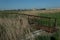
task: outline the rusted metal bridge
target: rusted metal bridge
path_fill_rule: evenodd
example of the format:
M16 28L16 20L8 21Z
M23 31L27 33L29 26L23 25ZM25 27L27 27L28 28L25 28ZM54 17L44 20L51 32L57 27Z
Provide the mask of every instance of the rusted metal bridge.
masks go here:
M28 18L28 22L31 26L32 27L36 29L36 30L40 30L41 29L47 32L52 33L57 31L56 26L56 18L47 17L43 16L32 15L24 14L19 14L21 15L29 17ZM45 24L44 26L44 21L47 22L49 23L45 23ZM42 20L43 20L43 21L42 22Z

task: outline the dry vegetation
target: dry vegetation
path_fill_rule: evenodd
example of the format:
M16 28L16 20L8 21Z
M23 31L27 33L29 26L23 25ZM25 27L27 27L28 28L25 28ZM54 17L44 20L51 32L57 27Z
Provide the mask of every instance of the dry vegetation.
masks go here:
M20 18L21 19L21 17L19 16L17 18L7 18L5 17L5 18L0 18L0 40L28 40L26 39L26 36L25 36L26 34L31 34L31 32L30 32L30 27L28 26L27 20L25 18L22 18L23 22L21 23ZM31 38L30 40L32 40ZM22 23L23 23L23 24Z

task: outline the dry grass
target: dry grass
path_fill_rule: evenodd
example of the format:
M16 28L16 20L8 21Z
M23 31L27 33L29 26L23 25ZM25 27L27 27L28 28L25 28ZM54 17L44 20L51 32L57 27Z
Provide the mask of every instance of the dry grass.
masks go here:
M29 30L31 30L26 19L24 18L26 17L23 18L19 16L16 18L0 18L0 40L27 40L25 35L27 34L30 35L31 33L31 31ZM22 19L23 23L22 25L20 19ZM34 40L32 38L29 40Z

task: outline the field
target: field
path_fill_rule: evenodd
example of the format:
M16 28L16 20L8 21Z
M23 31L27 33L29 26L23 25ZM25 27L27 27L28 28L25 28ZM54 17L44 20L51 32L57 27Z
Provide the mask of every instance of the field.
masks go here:
M0 40L27 40L26 38L26 34L28 34L30 37L32 33L31 31L33 31L33 30L28 23L26 19L27 19L26 16L19 16L19 14L22 14L23 13L23 14L29 14L29 15L38 15L38 16L45 16L46 17L56 18L57 19L57 23L56 26L57 26L57 28L59 28L59 30L56 33L54 33L53 37L57 40L60 40L60 27L59 26L60 26L60 12L59 11L55 12L56 10L53 11L50 11L50 12L48 11L49 12L45 11L45 12L39 12L39 11L36 11L36 12L35 11L2 11L2 12L0 12ZM55 40L52 38L52 39L50 38L50 36L38 36L36 38L33 38L32 37L29 39L28 40ZM22 23L22 21L20 20L22 17L23 23ZM46 20L46 19L43 19L43 20ZM44 24L44 22L42 24ZM39 21L38 21L39 22ZM23 25L22 25L23 24ZM42 34L43 35L43 34Z

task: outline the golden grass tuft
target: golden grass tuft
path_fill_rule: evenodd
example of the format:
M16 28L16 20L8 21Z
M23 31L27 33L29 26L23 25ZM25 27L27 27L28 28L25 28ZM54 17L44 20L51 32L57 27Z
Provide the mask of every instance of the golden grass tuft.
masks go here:
M26 38L26 34L29 34L30 36L31 32L30 30L31 30L28 24L26 19L24 18L22 18L18 16L17 18L0 18L0 40L28 40ZM22 25L20 19L22 19L23 24ZM34 40L32 38L29 40Z

